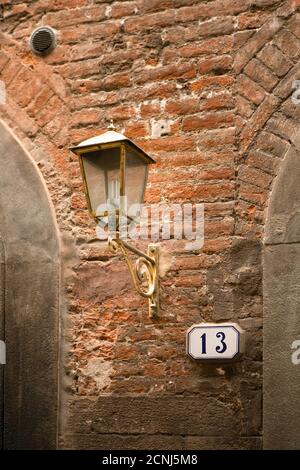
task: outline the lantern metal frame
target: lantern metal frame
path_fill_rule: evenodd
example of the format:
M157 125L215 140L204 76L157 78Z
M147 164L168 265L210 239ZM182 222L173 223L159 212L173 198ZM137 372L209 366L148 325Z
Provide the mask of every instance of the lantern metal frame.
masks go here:
M116 210L117 221L116 222L116 230L114 236L108 238L108 247L113 254L120 254L124 259L127 265L136 291L144 298L148 298L149 304L149 316L153 318L157 317L159 313L159 249L157 244L149 244L146 254L129 244L121 238L119 229L120 223L120 215L119 210ZM125 197L125 176L126 154L126 146L132 149L148 164L156 162L128 139L124 138L124 140L109 143L88 145L73 147L69 149L79 157L79 162L89 213L98 224L102 217L108 216L108 213L96 214L92 209L89 192L88 184L82 159L83 156L91 152L119 148L120 152L120 197ZM135 264L129 256L129 252L137 256ZM142 198L144 198L145 184Z

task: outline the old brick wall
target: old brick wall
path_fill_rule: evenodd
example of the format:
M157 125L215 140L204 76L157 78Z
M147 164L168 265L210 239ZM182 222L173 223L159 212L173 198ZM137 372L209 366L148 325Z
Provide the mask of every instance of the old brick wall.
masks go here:
M60 434L59 445L64 448L257 448L261 446L262 326L261 244L264 227L264 211L273 179L288 148L295 138L299 111L290 98L293 81L300 78L298 59L300 54L299 1L249 0L142 0L119 2L107 0L41 0L24 2L1 0L0 79L6 84L6 103L0 106L0 116L13 128L36 160L43 175L55 207L63 243L62 345ZM205 243L201 251L186 248L186 241L161 241L163 271L160 315L157 320L148 319L147 303L134 292L124 261L110 255L105 245L96 240L95 228L87 213L77 160L68 150L69 146L106 129L110 120L159 162L151 170L146 198L148 202L205 202ZM185 332L194 322L236 320L247 332L246 352L242 361L228 365L203 365L192 361L185 355ZM28 38L35 27L46 24L58 30L58 47L44 59L33 55L28 46ZM156 131L160 120L164 125L163 136Z

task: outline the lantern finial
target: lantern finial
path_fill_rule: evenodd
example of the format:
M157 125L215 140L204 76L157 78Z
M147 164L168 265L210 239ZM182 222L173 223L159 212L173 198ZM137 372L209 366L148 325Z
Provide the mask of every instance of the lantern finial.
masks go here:
M109 130L114 131L116 128L114 124L113 119L110 119L110 123L108 127Z

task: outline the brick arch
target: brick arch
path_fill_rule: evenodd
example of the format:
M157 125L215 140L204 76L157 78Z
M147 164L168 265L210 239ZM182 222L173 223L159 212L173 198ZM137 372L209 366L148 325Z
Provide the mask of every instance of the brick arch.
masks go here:
M234 66L236 74L237 107L239 115L239 159L237 171L237 208L238 222L236 226L236 235L245 236L250 233L256 237L262 237L264 232L265 210L268 204L268 196L285 155L291 147L296 144L298 137L298 128L299 111L296 105L292 103L293 82L300 79L300 41L299 14L295 13L299 8L295 2L287 1L276 10L273 15L243 46L236 55ZM294 45L292 51L290 45L292 40Z
M62 77L53 71L52 67L40 58L33 55L28 48L24 49L23 45L5 33L1 33L0 72L0 78L6 85L6 102L1 107L1 112L12 126L28 137L35 138L40 133L53 144L62 148L68 141L68 127L70 119L69 100L69 91L68 86Z
M0 63L0 80L5 84L5 102L0 102L0 117L14 132L22 141L23 145L36 161L45 180L57 213L59 227L64 230L69 230L72 223L71 209L72 199L58 197L56 187L61 188L61 193L70 195L70 181L74 173L70 170L68 149L69 139L69 126L71 113L70 94L68 84L46 61L33 55L24 44L13 39L9 34L2 32L0 36L1 40ZM66 218L66 213L70 215Z

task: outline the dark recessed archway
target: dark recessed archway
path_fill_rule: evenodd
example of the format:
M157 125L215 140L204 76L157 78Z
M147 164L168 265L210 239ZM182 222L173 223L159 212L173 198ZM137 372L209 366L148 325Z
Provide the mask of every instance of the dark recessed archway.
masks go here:
M269 449L299 449L300 445L300 365L293 362L292 357L293 351L292 347L294 342L300 339L300 184L300 154L298 148L292 147L285 156L270 196L265 233L264 258L264 424L263 428L264 436L264 448Z
M4 123L0 120L0 236L3 241L1 276L5 294L3 307L0 312L1 318L2 332L5 336L7 351L7 362L4 368L4 383L0 400L3 400L4 409L3 444L4 449L50 449L56 447L57 428L58 376L58 323L59 301L59 241L54 212L48 196L46 187L37 167L16 137Z

